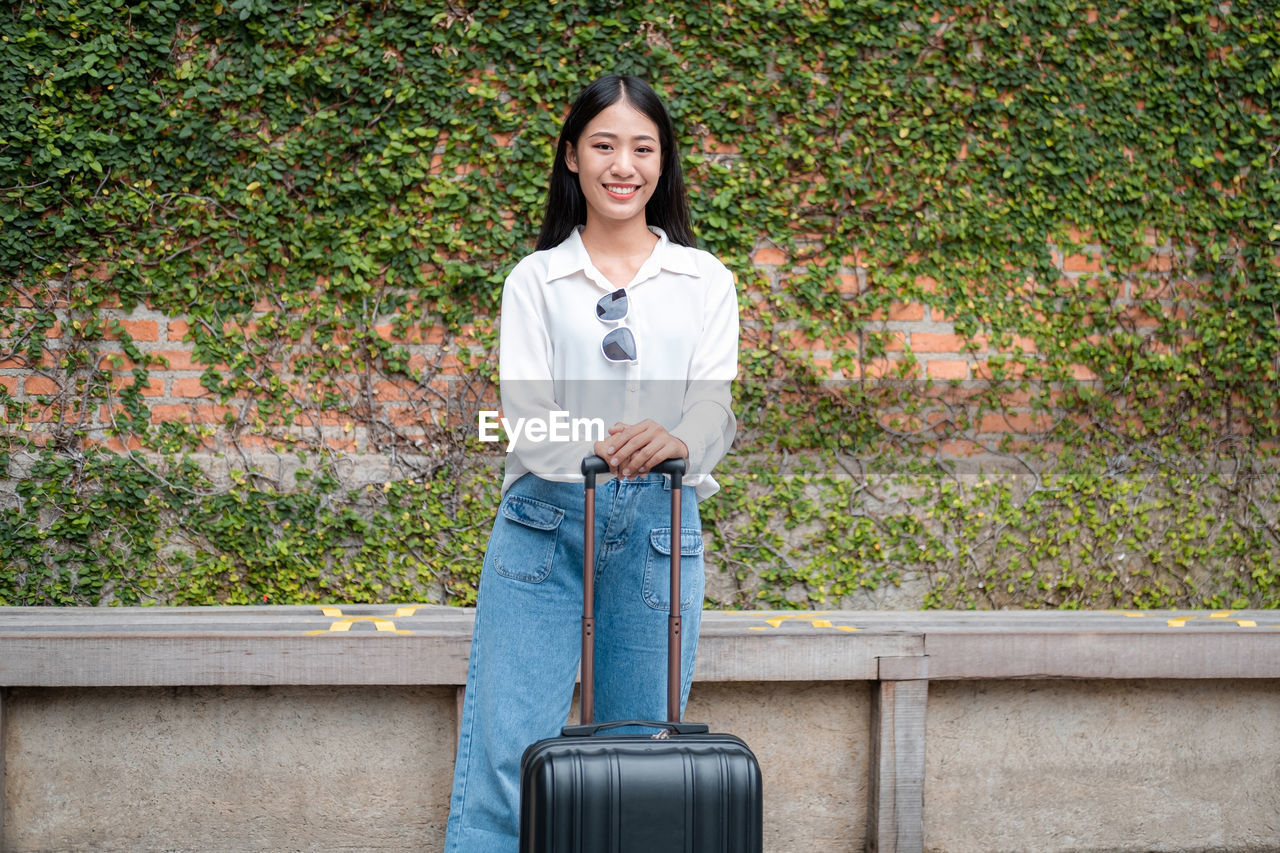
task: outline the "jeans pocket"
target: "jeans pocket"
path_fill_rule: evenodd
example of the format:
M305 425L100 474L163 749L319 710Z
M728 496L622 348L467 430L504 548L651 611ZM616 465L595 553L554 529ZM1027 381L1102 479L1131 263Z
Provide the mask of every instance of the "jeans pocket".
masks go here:
M646 604L655 609L666 611L670 610L670 563L672 540L670 526L651 529L643 582L642 595ZM703 568L703 542L700 531L694 528L682 528L680 536L681 576L681 611L688 610L696 604L700 606L700 593Z
M558 528L565 514L561 508L541 501L517 495L509 495L502 503L487 555L496 571L502 576L515 580L537 583L546 579L551 571L557 544Z

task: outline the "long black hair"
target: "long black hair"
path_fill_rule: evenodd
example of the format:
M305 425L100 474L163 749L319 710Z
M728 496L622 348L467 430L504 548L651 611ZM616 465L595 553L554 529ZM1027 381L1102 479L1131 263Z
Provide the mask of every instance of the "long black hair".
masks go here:
M646 223L661 228L671 242L692 247L696 242L691 228L687 200L672 122L659 96L645 81L633 76L610 74L602 77L589 84L576 99L562 127L550 178L545 216L536 248L540 250L553 248L565 240L577 226L586 224L587 206L577 175L569 170L566 160L568 144L576 146L588 123L603 110L622 100L649 118L658 127L662 172L654 192L646 206Z

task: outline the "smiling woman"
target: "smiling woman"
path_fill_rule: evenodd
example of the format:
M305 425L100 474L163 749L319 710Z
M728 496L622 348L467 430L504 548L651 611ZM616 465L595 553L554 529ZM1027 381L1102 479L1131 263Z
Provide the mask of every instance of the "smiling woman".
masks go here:
M657 94L638 78L608 76L588 86L573 106L560 135L538 249L512 270L503 288L499 371L504 425L514 425L504 468L503 493L482 569L445 849L450 853L516 853L520 756L529 744L555 734L567 718L581 648L578 627L583 604L584 510L580 461L591 454L605 458L612 478L595 491L594 535L607 544L595 562L595 709L597 721L665 718L666 621L670 599L654 595L650 566L667 565L674 541L681 543L681 710L691 685L705 583L699 502L719 490L711 471L727 450L736 431L729 386L737 371L738 319L734 278L718 259L694 248L672 124ZM670 457L687 460L678 530L671 529L670 486L652 467ZM548 440L548 424L612 424L605 435L578 435L576 429L554 433L569 440Z

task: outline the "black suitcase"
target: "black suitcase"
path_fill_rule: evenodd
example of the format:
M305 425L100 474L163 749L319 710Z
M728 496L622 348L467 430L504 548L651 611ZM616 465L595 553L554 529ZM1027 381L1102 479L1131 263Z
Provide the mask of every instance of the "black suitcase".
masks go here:
M762 853L762 785L758 761L745 743L733 735L709 733L707 725L680 723L680 547L671 548L671 611L668 622L668 721L625 721L593 724L594 626L594 495L596 475L609 470L603 459L590 456L581 463L585 480L584 603L582 637L581 694L582 726L565 726L560 737L545 739L528 747L521 760L520 853ZM672 477L672 531L680 530L683 460L675 458L653 469ZM653 734L609 733L609 729L636 724L658 730Z

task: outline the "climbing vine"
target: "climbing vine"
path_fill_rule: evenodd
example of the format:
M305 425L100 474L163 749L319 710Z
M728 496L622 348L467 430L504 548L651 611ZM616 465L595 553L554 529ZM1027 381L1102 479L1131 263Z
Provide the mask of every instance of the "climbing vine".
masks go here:
M957 607L1280 606L1277 371L1280 367L1280 10L1269 2L868 0L530 4L128 0L46 0L0 12L0 126L0 477L0 604L49 604L472 600L502 459L476 438L475 411L496 401L496 313L504 274L534 243L558 123L574 93L602 71L642 74L664 92L678 128L698 239L737 273L743 321L738 444L722 471L723 492L704 505L719 607L866 606L899 586L916 605Z

